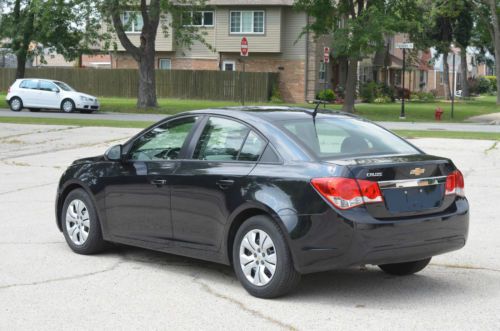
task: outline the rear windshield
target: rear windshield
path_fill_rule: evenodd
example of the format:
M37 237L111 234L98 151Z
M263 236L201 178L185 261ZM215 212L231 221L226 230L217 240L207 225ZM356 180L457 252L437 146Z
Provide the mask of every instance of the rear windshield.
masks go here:
M317 117L314 125L313 118L285 120L278 122L282 127L299 141L310 149L317 157L326 159L378 155L396 155L421 154L417 149L402 139L391 133L371 123L353 118L332 117L328 118Z

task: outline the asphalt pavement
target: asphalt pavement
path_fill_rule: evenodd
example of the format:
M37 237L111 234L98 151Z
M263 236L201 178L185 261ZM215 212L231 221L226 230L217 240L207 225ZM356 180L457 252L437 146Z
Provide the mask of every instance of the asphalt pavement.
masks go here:
M21 112L13 112L8 109L0 109L0 117L23 117L46 118L57 118L94 119L125 121L141 121L156 122L168 116L160 114L137 114L125 113L103 112L98 112L90 114L84 114L76 112L68 114L57 111L45 111L34 113L24 110ZM500 133L500 125L490 125L486 123L457 123L435 122L424 123L420 122L377 122L381 125L391 130L421 130L473 132L491 132Z
M466 193L471 205L470 235L467 245L461 250L435 257L427 268L419 274L407 277L397 277L384 274L375 267L343 269L304 276L296 292L275 300L263 300L249 296L240 285L230 267L126 246L117 246L100 255L84 256L72 253L55 225L54 200L58 179L73 159L100 154L109 146L125 140L140 129L131 129L60 126L0 124L0 330L176 329L189 330L245 330L250 329L285 330L500 330L500 222L497 205L500 194L500 148L492 141L428 139L416 139L411 141L427 152L452 158L465 175ZM76 114L58 116L84 116Z

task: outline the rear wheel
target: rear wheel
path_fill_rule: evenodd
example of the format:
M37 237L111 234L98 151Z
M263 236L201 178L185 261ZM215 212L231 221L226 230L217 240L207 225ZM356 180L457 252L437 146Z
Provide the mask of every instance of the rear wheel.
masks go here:
M70 99L65 99L61 104L61 108L64 112L69 113L74 111L75 110L75 106L74 102Z
M82 189L75 189L69 193L65 200L61 215L63 233L68 244L73 251L79 254L95 254L105 249L106 243L103 239L99 220L93 203L87 192Z
M380 265L378 267L388 274L401 276L414 274L424 269L430 262L431 258L421 260L408 262Z
M284 295L294 289L300 280L300 274L295 270L290 252L283 233L279 226L270 217L259 215L251 218L244 222L237 232L233 246L233 266L237 276L243 286L251 295L262 298L272 298Z
M23 107L23 103L21 99L18 97L12 97L9 102L10 108L11 110L16 112L21 111Z

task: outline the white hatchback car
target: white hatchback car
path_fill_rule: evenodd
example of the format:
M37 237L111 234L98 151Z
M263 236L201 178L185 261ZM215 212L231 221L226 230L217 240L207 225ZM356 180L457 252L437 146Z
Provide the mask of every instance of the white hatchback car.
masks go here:
M99 109L99 103L96 97L86 94L78 92L67 84L59 81L42 79L17 79L9 89L6 99L12 111L21 111L23 108L27 108L31 111L38 111L41 109L59 109L68 113L77 110L83 112L90 113Z

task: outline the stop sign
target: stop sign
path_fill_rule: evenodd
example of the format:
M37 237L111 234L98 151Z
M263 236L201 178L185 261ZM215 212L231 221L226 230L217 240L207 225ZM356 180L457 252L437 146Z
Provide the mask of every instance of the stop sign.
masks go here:
M240 55L245 57L248 56L249 50L248 45L248 41L246 37L243 37L241 41L241 44Z

